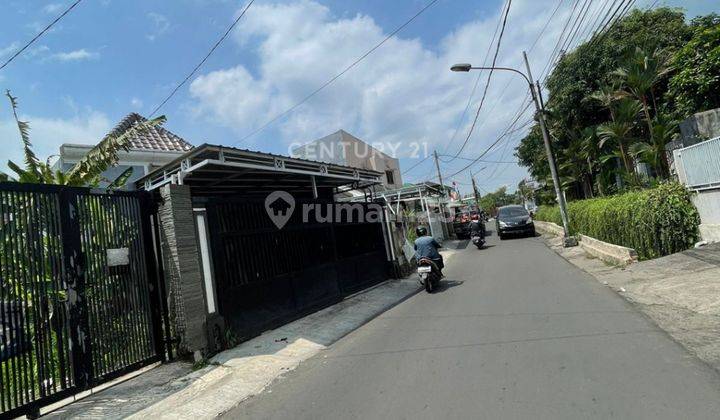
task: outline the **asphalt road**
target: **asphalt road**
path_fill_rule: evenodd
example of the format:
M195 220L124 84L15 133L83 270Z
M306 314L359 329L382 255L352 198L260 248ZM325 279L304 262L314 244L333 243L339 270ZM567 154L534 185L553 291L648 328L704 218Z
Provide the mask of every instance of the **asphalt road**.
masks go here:
M478 250L462 241L453 244L462 249L446 268L445 288L436 294L419 293L344 338L271 385L267 390L225 414L229 418L276 419L560 419L610 418L631 419L720 419L720 375L693 357L622 298L549 250L538 237L500 241L496 236L489 237L488 249Z

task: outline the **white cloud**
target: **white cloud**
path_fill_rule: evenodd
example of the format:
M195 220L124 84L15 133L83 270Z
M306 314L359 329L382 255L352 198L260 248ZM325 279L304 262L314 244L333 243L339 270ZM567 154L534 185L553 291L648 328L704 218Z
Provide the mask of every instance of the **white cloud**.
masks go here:
M66 52L61 52L53 54L52 57L53 59L64 62L73 61L78 61L94 59L99 58L99 53L87 51L85 48L77 50Z
M93 110L69 119L43 117L30 115L20 115L21 120L29 121L30 127L30 137L36 153L39 158L44 160L48 157L59 153L59 146L64 143L87 144L95 144L112 129L112 124L105 114ZM20 137L14 119L4 111L0 121L0 136L3 140L4 147L0 151L0 171L7 172L6 164L9 159L21 165L22 159L22 149Z
M153 12L147 14L148 19L150 19L152 23L153 29L152 33L146 35L146 38L151 41L153 41L165 33L169 30L171 25L169 19L165 16L161 14Z
M143 102L141 99L134 97L131 100L131 106L136 110L138 110L143 107Z
M467 102L476 74L453 73L448 70L453 63L469 61L479 65L484 57L498 21L499 7L493 15L455 27L436 47L425 46L420 40L395 36L357 66L276 125L285 144L309 141L343 128L370 142L394 143L402 141L405 146L398 151L400 158L412 152L409 142L427 142L430 153L435 148L442 152L446 147ZM191 83L190 92L196 103L194 110L196 115L233 128L241 137L296 103L385 37L389 31L378 26L372 17L360 14L349 18L335 17L327 7L310 0L302 0L291 4L258 4L250 10L234 35L238 45L257 54L257 70L252 72L242 65L210 72L199 77ZM475 156L492 142L509 123L526 95L527 87L523 80L512 74L495 73L475 134L462 154L467 157ZM530 46L550 14L552 9L534 0L516 0L513 4L497 65L523 68L521 50ZM536 78L549 57L562 25L550 25L530 57ZM455 152L462 142L480 98L485 79L484 75L468 116L457 138L447 152ZM489 155L487 159L504 160L511 160L514 143ZM515 167L509 172L499 172L518 180L525 175L525 170ZM554 22L564 22L568 11L559 12ZM250 142L259 142L269 138L261 133ZM457 160L451 168L464 166ZM431 8L423 18L433 14Z
M12 43L8 45L5 47L0 48L0 58L4 57L14 52L19 47L19 43L17 42L12 42Z
M62 10L63 6L64 5L56 3L52 3L43 7L43 9L42 9L45 13L52 14L59 12Z

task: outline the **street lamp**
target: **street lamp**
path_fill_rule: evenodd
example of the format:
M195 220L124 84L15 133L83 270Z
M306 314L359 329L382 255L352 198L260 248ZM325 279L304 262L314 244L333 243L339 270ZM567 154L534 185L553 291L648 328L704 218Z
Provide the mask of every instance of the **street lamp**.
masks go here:
M578 245L576 239L569 234L569 225L565 200L560 184L556 165L548 131L544 116L545 113L543 105L539 99L536 91L536 87L532 80L532 76L526 52L522 52L527 70L527 75L516 69L505 67L474 67L468 63L463 63L452 65L451 70L455 72L468 72L471 70L492 70L509 71L520 75L525 79L529 86L532 98L537 110L537 119L540 125L543 136L544 143L559 207L563 224L564 232L564 246L569 247ZM537 89L539 90L539 82L537 82Z
M451 70L455 72L469 72L472 68L471 64L467 63L458 63L460 64L456 64L451 67Z

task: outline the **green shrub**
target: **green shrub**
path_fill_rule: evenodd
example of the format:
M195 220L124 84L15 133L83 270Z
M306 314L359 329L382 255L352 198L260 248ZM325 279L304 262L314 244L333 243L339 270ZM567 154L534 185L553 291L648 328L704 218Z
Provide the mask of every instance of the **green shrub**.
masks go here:
M697 210L690 200L691 193L678 183L667 183L652 189L627 193L610 197L575 201L568 203L569 228L572 234L583 234L610 243L635 249L642 261L689 249L699 239L698 228L700 220ZM558 207L541 206L534 217L538 220L552 222L562 225Z

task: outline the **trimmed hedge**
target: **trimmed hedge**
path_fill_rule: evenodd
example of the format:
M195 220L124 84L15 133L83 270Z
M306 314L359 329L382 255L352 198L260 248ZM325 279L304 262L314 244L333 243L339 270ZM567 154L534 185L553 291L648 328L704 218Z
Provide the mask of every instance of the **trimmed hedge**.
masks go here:
M692 194L681 185L676 183L667 183L652 189L627 193L610 197L591 199L569 202L568 207L571 234L583 234L610 243L636 249L641 260L651 259L685 250L693 246L699 237L698 227L700 220L697 210L690 200ZM538 220L552 222L562 225L558 207L541 206L534 217Z

